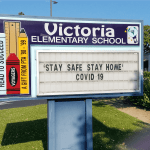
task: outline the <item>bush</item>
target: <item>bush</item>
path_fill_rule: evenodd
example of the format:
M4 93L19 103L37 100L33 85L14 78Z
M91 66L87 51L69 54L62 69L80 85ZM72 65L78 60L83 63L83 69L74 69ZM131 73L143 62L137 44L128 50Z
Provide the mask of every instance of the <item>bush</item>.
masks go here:
M144 71L144 78L149 78L150 80L150 72L146 71Z
M128 97L133 104L141 106L148 108L150 108L150 72L146 72L148 71L144 72L144 78L143 89L144 91L143 96L132 96Z

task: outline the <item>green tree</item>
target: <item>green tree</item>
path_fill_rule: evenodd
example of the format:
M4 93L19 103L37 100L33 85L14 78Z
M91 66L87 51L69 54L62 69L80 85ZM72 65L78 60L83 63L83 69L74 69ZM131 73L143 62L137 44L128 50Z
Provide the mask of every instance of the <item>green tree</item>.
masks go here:
M18 15L26 15L22 12L19 12Z
M149 53L150 53L150 26L149 25L145 25L144 28L144 54Z

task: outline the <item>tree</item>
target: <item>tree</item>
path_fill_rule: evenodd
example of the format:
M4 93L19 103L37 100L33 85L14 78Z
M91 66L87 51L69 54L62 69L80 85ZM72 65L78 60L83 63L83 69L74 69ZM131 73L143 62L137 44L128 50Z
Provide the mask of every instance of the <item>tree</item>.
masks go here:
M150 53L150 26L149 25L145 25L144 28L144 54L149 53Z
M26 15L22 12L19 12L18 15Z

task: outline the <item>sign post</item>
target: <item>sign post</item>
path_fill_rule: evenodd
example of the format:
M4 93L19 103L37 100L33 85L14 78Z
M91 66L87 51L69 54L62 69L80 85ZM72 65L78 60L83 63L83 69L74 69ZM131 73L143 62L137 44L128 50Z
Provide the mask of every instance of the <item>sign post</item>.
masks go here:
M57 150L61 149L66 150L92 150L93 148L92 125L92 99L80 100L71 100L67 101L53 100L48 100L48 149L51 150Z
M16 16L0 15L0 101L9 100L22 100L47 99L48 112L48 150L93 150L92 129L92 99L97 99L101 97L137 96L143 96L143 20L124 20L90 19L58 18L43 17L23 16Z

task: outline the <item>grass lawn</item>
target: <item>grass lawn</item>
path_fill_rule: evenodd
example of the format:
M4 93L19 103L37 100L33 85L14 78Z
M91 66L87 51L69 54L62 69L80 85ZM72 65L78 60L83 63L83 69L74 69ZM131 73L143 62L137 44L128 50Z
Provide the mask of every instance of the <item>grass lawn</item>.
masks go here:
M9 150L7 149L14 150L47 150L47 106L48 105L45 104L41 105L31 106L29 107L15 108L0 110L0 150Z
M145 127L149 127L146 125L141 121L136 118L135 118L116 109L116 108L109 105L107 105L99 101L94 101L92 102L93 120L93 150L101 150L99 149L106 150L122 150L126 149L125 146L124 140L129 136L135 133L135 131L137 131L141 130Z
M5 150L47 150L47 104L32 106L28 107L16 108L0 110L0 149ZM93 117L93 150L118 150L119 148L124 149L124 144L123 142L125 138L134 133L134 131L141 130L145 125L141 121L122 112L111 106L105 104L99 101L92 101Z

